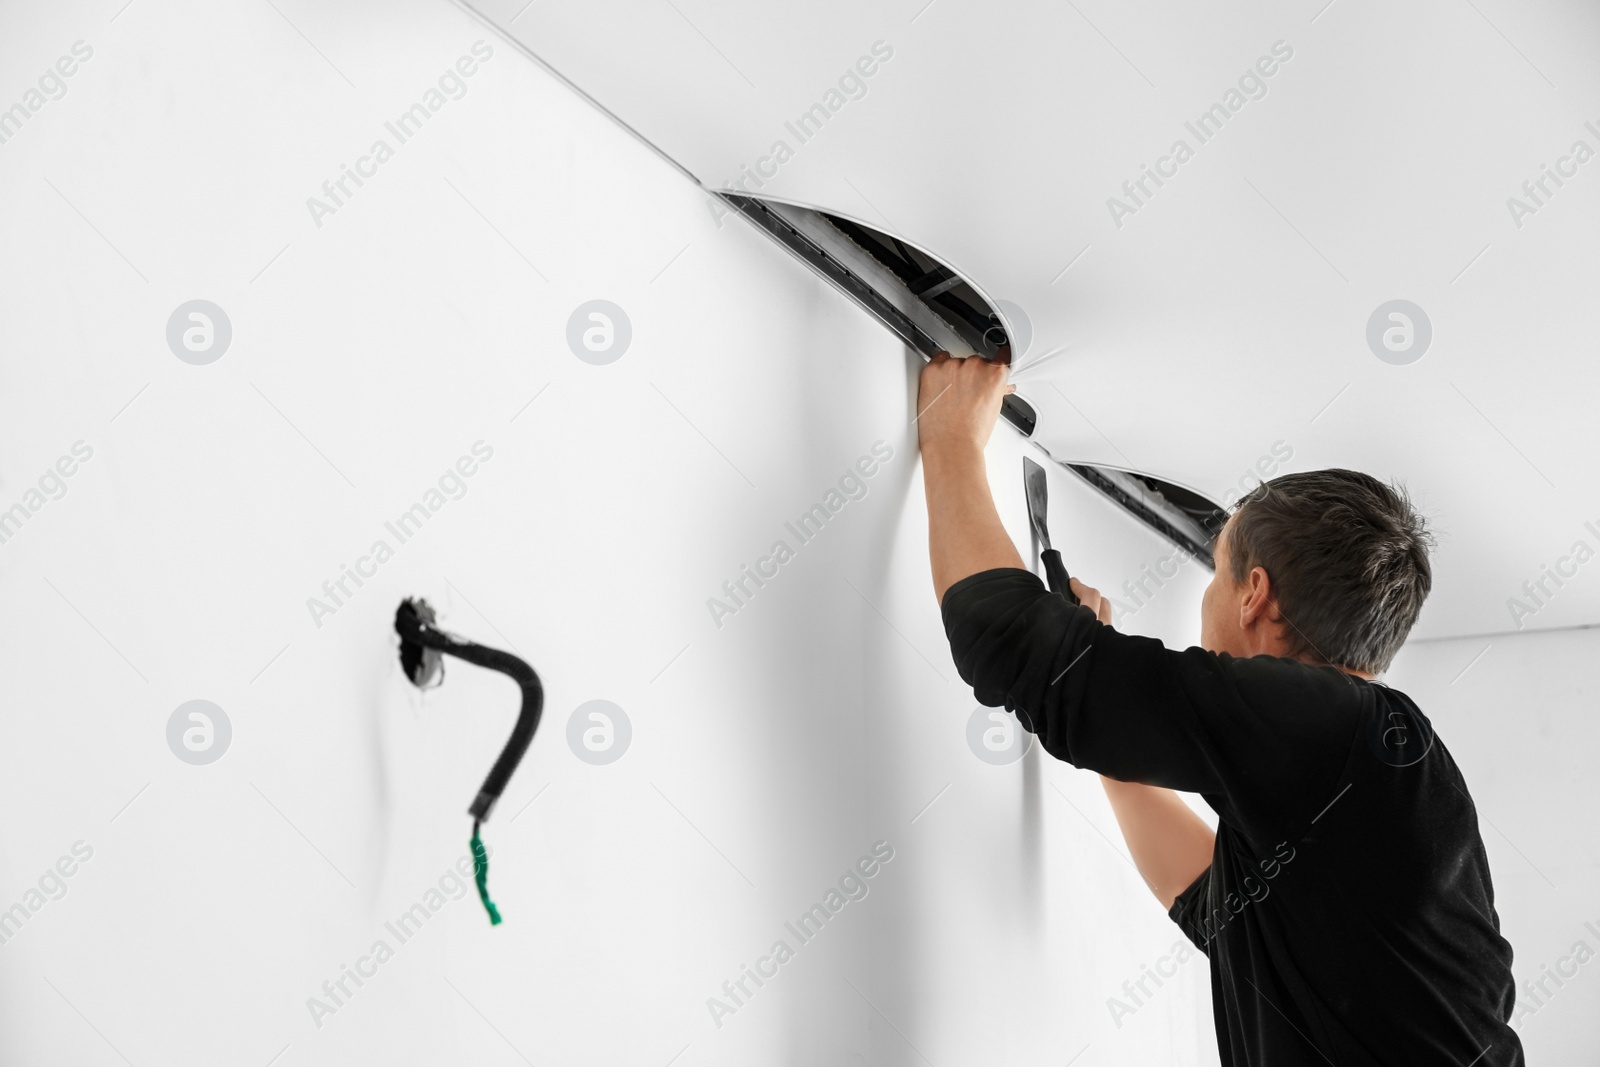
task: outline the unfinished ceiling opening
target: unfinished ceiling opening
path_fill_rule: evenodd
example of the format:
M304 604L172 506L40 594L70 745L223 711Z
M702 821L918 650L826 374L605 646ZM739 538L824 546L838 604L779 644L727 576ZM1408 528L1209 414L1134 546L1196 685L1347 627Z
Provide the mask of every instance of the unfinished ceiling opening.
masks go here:
M957 272L898 236L829 213L735 193L717 192L723 200L845 294L926 359L941 351L993 360L1010 358L1008 328L1003 315ZM1054 460L1059 465L1089 483L1124 511L1212 567L1212 543L1227 513L1220 506L1192 491L1146 474ZM1026 437L1033 438L1038 422L1037 410L1017 393L1005 397L1001 412L1006 421Z

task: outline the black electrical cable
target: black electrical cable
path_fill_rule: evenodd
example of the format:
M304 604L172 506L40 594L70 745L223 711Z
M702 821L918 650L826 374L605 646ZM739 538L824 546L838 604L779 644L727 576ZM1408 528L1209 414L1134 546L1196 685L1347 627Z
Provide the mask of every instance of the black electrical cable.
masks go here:
M533 738L542 714L543 688L537 673L519 657L447 634L435 626L435 613L425 600L404 600L396 611L394 626L401 639L400 657L407 679L422 689L442 671L442 653L505 674L518 684L521 691L521 705L514 730L468 809L474 820L472 846L478 892L494 924L501 920L487 893L487 856L479 835L480 824L487 820Z

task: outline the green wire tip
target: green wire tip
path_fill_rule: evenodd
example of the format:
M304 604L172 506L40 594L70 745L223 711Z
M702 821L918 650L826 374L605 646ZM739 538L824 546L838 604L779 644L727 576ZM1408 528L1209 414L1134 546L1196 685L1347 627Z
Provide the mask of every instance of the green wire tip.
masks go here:
M470 846L473 857L475 881L479 897L487 912L492 926L501 924L502 918L496 906L490 899L487 887L488 859L486 850L481 840L477 824L475 824Z

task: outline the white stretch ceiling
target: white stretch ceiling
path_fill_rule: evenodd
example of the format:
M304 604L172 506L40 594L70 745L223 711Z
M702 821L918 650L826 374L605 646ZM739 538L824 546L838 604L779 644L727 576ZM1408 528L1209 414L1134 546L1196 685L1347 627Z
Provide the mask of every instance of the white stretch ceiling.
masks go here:
M525 0L480 0L473 8L709 188L729 186L851 217L920 245L1026 316L1031 341L1018 366L1019 391L1040 410L1039 439L1055 457L1142 469L1221 499L1277 454L1292 453L1277 471L1344 465L1406 482L1439 534L1435 590L1416 635L1427 638L1600 622L1600 568L1577 543L1600 552L1600 489L1590 470L1600 430L1593 413L1600 386L1589 303L1600 284L1600 64L1600 7L1584 3L1378 3L1350 0L1216 5L914 1L891 5L822 0L776 8L713 0L527 5ZM1419 305L1432 328L1430 347L1411 363L1384 362L1368 344L1368 319L1395 299Z

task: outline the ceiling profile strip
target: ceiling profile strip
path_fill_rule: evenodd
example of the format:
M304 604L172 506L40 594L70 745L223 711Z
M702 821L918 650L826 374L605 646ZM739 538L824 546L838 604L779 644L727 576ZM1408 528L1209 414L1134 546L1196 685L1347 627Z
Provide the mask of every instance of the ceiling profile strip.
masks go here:
M735 211L855 302L926 360L941 351L993 359L1007 343L1002 318L954 270L894 238L857 223L809 209L730 192L714 192ZM1036 441L1041 453L1097 490L1121 510L1209 567L1213 566L1212 543L1226 512L1193 492L1144 474L1058 460ZM1031 438L1037 425L1037 411L1020 396L1006 396L1001 415L1025 437Z
M1163 494L1179 489L1146 476L1135 476L1119 470L1080 464L1062 463L1066 468L1106 496L1118 506L1214 570L1212 544L1227 514L1219 506L1209 505L1206 516L1198 520L1191 510L1177 507ZM1156 482L1159 488L1149 487L1148 482Z
M952 323L946 309L929 302L935 297L951 297L957 286L971 290L957 274L922 254L938 270L952 275L919 294L896 272L850 235L848 229L864 235L867 229L819 212L739 194L715 193L739 213L851 299L927 360L940 351L994 357L1006 342L997 316L973 294L985 311L980 321L971 313ZM1025 437L1031 437L1037 423L1036 411L1022 398L1012 394L1004 402L1001 415ZM894 241L908 258L912 255L902 242ZM929 273L913 263L917 275Z
M841 240L832 240L823 230L819 214L738 194L718 193L732 208L875 317L907 345L928 358L955 339L954 333L906 290L902 294L890 280L893 276L859 249L852 255Z

